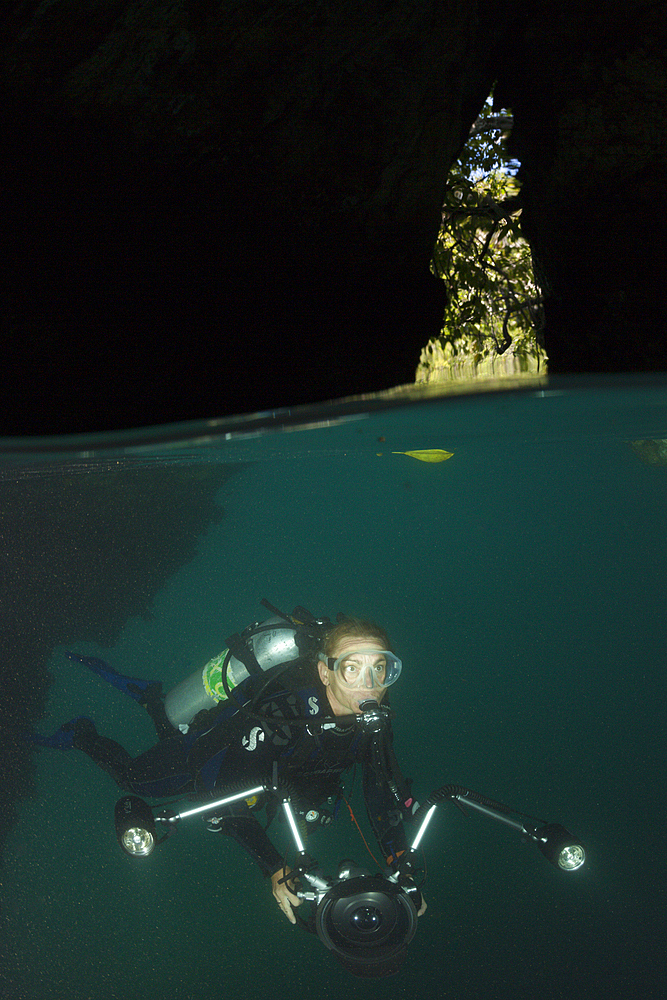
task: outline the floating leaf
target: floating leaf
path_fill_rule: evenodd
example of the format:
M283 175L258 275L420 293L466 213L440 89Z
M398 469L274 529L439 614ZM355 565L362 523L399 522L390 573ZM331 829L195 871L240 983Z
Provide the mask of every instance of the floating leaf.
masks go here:
M392 454L399 454L406 455L420 461L434 463L442 462L452 457L453 453L440 449L430 449L428 450L420 450L401 452L392 452Z

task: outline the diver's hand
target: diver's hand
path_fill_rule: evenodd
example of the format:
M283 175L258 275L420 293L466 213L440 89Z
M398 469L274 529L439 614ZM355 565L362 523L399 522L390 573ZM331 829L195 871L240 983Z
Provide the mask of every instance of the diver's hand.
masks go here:
M278 871L271 876L272 888L273 894L281 909L285 915L292 924L296 924L296 917L292 908L301 905L302 900L297 897L287 886L291 883L284 882L280 885L280 880L292 870L281 867Z

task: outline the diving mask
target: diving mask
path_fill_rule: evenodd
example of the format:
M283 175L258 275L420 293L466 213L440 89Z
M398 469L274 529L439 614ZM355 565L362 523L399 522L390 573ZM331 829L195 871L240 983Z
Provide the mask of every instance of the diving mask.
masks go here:
M337 658L327 657L324 653L320 653L320 659L327 664L328 669L337 671L340 679L347 687L374 689L388 687L396 681L400 675L402 668L402 661L392 652L385 650L364 649L348 651Z

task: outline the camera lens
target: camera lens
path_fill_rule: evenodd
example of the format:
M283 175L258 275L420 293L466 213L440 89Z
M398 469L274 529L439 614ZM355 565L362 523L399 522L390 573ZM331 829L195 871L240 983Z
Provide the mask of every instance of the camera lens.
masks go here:
M350 915L350 921L356 930L363 933L368 933L376 931L381 926L383 918L381 912L377 907L371 906L360 906Z
M371 875L350 865L338 882L331 887L318 905L315 918L315 928L319 938L334 954L344 967L355 975L374 978L396 973L400 967L417 928L417 914L413 903L399 885L381 875Z

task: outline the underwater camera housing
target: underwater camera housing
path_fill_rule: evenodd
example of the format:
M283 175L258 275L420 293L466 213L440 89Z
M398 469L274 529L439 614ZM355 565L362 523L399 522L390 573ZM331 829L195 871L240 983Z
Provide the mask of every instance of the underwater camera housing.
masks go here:
M297 910L295 919L305 929L314 933L345 969L358 977L377 978L395 974L400 969L417 928L418 913L422 908L422 896L412 877L420 867L417 862L421 841L439 804L449 801L465 812L469 808L514 829L522 838L534 842L544 857L563 872L580 870L587 856L581 843L560 824L546 823L464 787L449 783L438 788L412 811L414 837L393 868L374 875L350 861L339 862L335 877L326 876L306 850L291 798L298 799L288 783L278 777L278 764L274 761L272 778L254 786L231 785L221 797L177 812L170 808L155 811L137 796L127 795L116 804L116 834L120 847L131 857L145 857L173 831L179 822L194 815L215 814L235 802L264 794L274 796L281 805L296 847L296 862L279 881L295 883L297 897L309 904L307 920ZM375 701L368 700L360 705L361 714L350 717L349 723L372 735L372 749L378 768L385 766L388 785L392 787L392 774L383 740L387 719Z
M417 930L417 907L403 887L391 879L380 875L373 875L349 861L341 861L336 877L317 905L314 924L317 936L347 970L357 976L377 978L397 973L407 954L407 948Z

